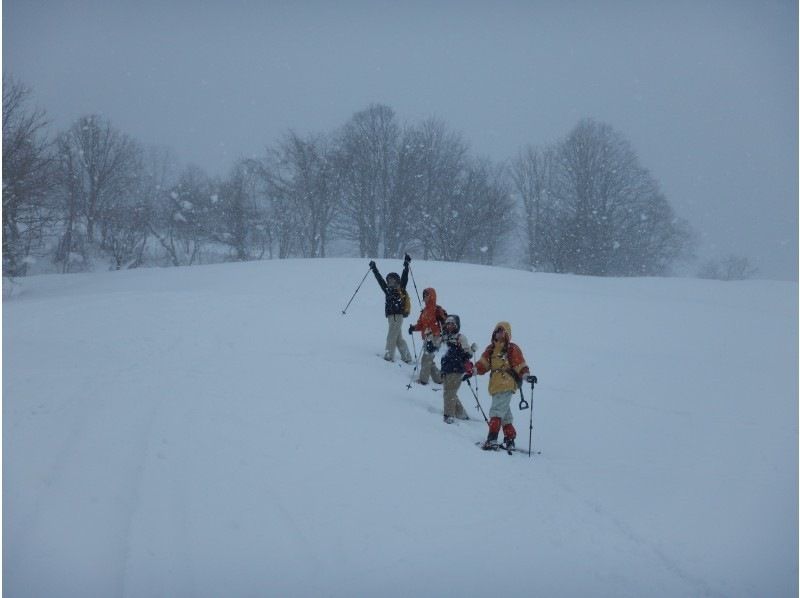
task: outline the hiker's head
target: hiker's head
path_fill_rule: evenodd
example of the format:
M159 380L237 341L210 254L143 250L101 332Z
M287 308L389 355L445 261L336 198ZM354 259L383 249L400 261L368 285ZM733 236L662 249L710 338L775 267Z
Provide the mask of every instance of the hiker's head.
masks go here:
M460 324L458 316L451 314L445 320L444 324L444 328L445 332L451 334L455 334L459 332L460 328Z
M499 322L495 327L493 332L492 339L495 342L506 342L510 341L511 335L511 325L507 322Z

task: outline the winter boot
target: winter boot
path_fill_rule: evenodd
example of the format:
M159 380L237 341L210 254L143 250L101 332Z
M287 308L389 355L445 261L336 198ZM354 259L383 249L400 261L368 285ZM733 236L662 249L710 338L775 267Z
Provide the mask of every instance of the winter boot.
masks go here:
M481 447L484 450L497 450L500 446L497 442L497 438L493 439L495 440L489 439L486 440Z
M502 444L502 447L507 450L513 450L515 447L515 440L512 438L505 437Z
M454 416L444 415L443 419L444 423L449 424L455 423L454 422Z
M497 442L499 431L501 421L500 418L491 418L489 426L489 432L486 440L482 446L483 450L497 450L498 446L499 446Z

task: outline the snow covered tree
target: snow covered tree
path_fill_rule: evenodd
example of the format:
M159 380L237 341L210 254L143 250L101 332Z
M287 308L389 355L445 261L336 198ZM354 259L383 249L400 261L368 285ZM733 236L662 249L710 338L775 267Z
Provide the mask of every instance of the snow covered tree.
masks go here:
M155 199L149 224L150 231L165 251L170 264L176 266L193 264L200 259L202 249L210 237L212 207L218 200L218 188L202 169L196 166L188 166L182 170L175 183L168 186L161 185L154 190Z

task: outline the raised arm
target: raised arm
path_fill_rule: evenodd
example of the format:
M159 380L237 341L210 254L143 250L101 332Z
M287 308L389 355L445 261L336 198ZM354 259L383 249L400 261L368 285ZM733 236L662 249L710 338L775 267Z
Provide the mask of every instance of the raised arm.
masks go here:
M370 261L369 266L375 277L383 292L386 293L387 291L387 285L384 279L379 272L376 265L374 261Z

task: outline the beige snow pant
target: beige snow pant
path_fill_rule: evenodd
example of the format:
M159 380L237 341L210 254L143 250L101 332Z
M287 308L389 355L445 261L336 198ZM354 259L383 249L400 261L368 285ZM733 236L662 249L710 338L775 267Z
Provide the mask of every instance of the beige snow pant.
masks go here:
M442 384L442 379L441 374L435 363L435 352L428 352L426 349L426 343L423 339L423 344L420 350L422 353L421 358L419 380L420 383L427 384L430 377L436 384ZM432 341L437 350L441 343L441 337L432 337Z
M403 337L403 323L404 317L400 314L387 316L388 328L385 350L384 359L394 362L395 350L399 350L401 358L405 363L411 363L412 359L406 342Z
M444 416L451 416L460 419L468 419L467 414L462 404L457 396L457 391L461 384L463 375L462 373L447 373L443 377Z

